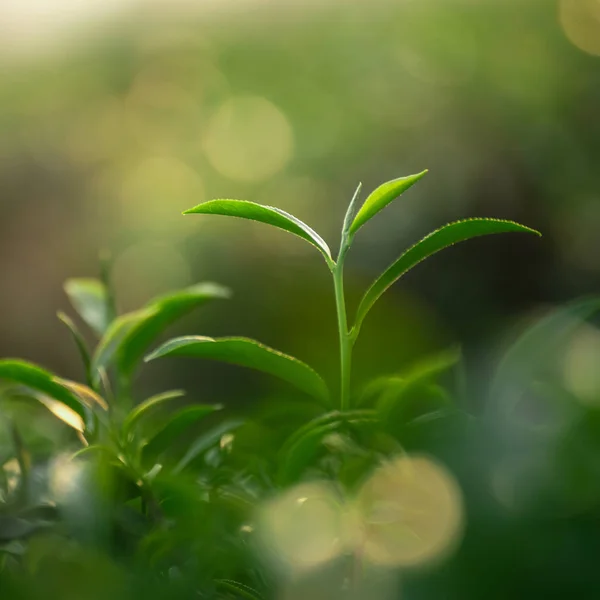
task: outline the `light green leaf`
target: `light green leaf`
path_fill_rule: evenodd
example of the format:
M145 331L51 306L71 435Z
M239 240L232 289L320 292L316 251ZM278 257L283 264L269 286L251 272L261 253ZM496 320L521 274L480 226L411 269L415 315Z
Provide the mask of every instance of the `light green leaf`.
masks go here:
M345 215L343 224L342 233L343 236L347 235L349 231L351 225L353 221L358 210L357 204L359 199L362 187L362 183L359 183L349 204Z
M53 374L32 363L15 359L0 359L0 378L9 381L23 385L52 398L62 403L71 409L81 417L86 418L85 407L82 403L73 393L57 382Z
M201 336L186 336L170 340L146 357L146 361L165 356L181 356L205 358L243 366L267 373L284 380L310 395L327 404L329 395L325 382L311 367L293 357L284 354L253 340L245 338L221 338L217 339Z
M365 317L374 304L388 288L392 286L400 277L423 260L439 251L456 243L476 237L498 233L517 232L523 232L541 235L537 231L511 221L483 218L474 218L448 224L429 234L410 248L395 262L372 284L363 297L358 308L353 335L357 333Z
M122 316L115 320L100 343L92 360L92 368L96 378L101 368L106 369L115 360L121 373L129 377L148 347L164 329L194 309L213 299L227 298L231 295L226 288L212 283L202 283L186 289L154 299L142 309Z
M64 289L73 306L82 319L86 323L100 336L104 335L110 324L110 312L108 304L108 293L106 288L102 282L96 279L88 278L79 278L77 279L70 279L65 282Z
M158 456L169 448L181 435L185 430L196 422L222 408L220 405L202 405L191 405L178 411L165 420L164 424L156 431L144 446L142 452L144 457L154 457Z
M127 438L127 437L139 420L146 417L156 409L173 400L178 399L184 396L185 392L181 390L171 390L151 397L137 405L127 416L123 424L124 437Z
M367 198L348 229L350 235L354 235L365 223L408 189L424 176L429 171L425 170L417 174L392 180L383 184L374 190Z
M324 240L310 227L294 216L278 208L262 205L247 201L224 199L208 201L186 211L183 214L211 214L236 217L264 223L287 231L305 240L317 248L324 256L329 265L332 261L330 249Z

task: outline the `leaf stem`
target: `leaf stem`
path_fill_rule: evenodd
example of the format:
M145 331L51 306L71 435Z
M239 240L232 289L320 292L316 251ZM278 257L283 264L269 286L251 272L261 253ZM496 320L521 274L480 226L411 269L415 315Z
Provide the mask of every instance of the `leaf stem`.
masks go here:
M344 259L349 246L347 239L343 235L342 242L339 254L333 273L336 307L338 326L340 350L340 407L341 411L347 411L350 407L350 393L351 363L352 343L349 334L347 320L344 291L343 276Z

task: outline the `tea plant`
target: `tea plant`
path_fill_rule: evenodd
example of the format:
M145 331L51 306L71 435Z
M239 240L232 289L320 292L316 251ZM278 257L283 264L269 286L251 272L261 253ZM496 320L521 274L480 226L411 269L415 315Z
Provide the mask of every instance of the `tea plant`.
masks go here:
M176 568L182 573L196 573L195 587L209 594L232 594L255 599L268 589L268 577L253 561L251 547L240 532L252 522L256 504L274 490L291 485L316 473L352 490L383 457L401 452L412 425L421 425L423 416L444 418L455 413L449 394L435 381L459 359L454 350L417 365L408 373L378 378L359 393L352 388L352 351L364 322L377 300L411 268L444 248L478 236L512 232L538 233L518 223L496 219L474 218L443 225L409 248L376 279L364 294L353 319L348 318L344 288L344 264L357 232L371 219L423 177L425 172L391 181L376 188L360 206L360 184L345 215L336 259L325 241L307 224L277 208L239 200L211 200L190 209L184 214L232 216L268 224L298 236L319 250L331 275L336 306L340 359L339 395L333 397L324 380L311 366L249 338L177 337L148 352L158 336L180 317L210 301L228 298L230 291L214 283L204 283L154 299L137 311L119 315L107 268L100 280L70 279L64 288L80 318L100 337L95 349L90 350L76 323L65 314L58 315L70 332L82 360L86 383L67 381L30 362L14 359L0 359L0 378L12 385L3 391L6 402L29 398L43 405L73 430L82 448L72 451L72 441L65 446L76 464L95 456L96 470L91 489L101 496L98 486L110 472L111 508L110 538L118 539L121 549L111 546L117 556L127 547L156 567L159 575ZM243 450L236 449L236 431L243 439L244 419L214 420L220 405L191 404L162 417L164 409L181 401L183 391L166 391L136 404L132 383L140 363L170 356L184 356L222 361L268 373L293 386L320 406L319 413L301 423L288 422L280 449L270 454L262 444L247 443ZM34 462L17 422L10 423L11 441L4 450L2 467L16 460L16 481L9 482L3 467L1 542L8 544L23 540L37 530L51 527L61 520L53 510L48 513L47 495L37 493L30 474ZM208 419L211 424L180 453L179 437L195 424ZM69 523L69 503L61 519ZM12 557L18 562L22 547Z

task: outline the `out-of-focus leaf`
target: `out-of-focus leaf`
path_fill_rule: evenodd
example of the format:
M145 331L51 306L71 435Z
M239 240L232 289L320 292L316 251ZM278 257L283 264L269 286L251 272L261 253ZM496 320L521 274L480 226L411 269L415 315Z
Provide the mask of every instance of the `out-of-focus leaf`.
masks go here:
M297 218L280 209L247 201L224 199L208 201L186 211L183 214L211 214L236 217L268 224L296 235L316 247L324 256L329 265L332 259L330 249L326 243L314 230Z
M36 397L40 403L44 405L56 417L72 428L81 433L85 432L85 423L83 418L76 412L62 402L61 402L42 394L37 394Z
M81 416L85 418L85 408L81 401L69 390L59 383L51 373L32 363L15 359L0 359L0 378L26 386L47 396L61 402Z
M354 334L358 331L365 317L374 304L388 288L392 286L400 277L423 260L443 249L456 243L476 237L493 234L512 232L523 232L541 235L536 231L527 227L511 221L483 218L474 218L448 224L429 234L402 254L371 286L366 292L361 301L358 308L354 328Z
M142 450L144 457L154 457L159 455L170 447L175 440L189 427L203 418L222 408L220 405L193 405L182 409L168 418L158 431L154 433Z
M280 481L284 484L290 483L298 478L302 471L315 456L318 451L323 439L326 435L339 429L343 423L356 423L367 420L371 422L376 419L375 411L366 409L345 412L335 411L322 415L312 420L301 427L287 439L280 453L280 466L279 471Z
M184 469L192 462L210 448L221 440L222 436L236 429L242 425L244 421L238 420L230 420L219 425L198 437L179 462L173 471L174 475L180 472Z
M8 516L0 516L0 542L9 542L9 541L26 537L30 535L41 528L46 526L47 523L31 521L22 518L6 515Z
M69 330L81 357L84 366L87 383L91 383L90 375L91 373L91 357L86 343L82 335L73 320L69 316L64 313L59 311L57 315L60 321L64 323Z
M275 376L288 382L310 395L327 404L329 400L328 388L322 378L310 367L304 363L292 357L247 338L221 338L217 339L201 336L185 336L168 341L146 357L146 361L166 356L177 356L196 357L210 359L252 368Z
M263 600L263 598L257 591L250 587L237 581L226 579L220 579L215 581L216 587L224 591L234 593L239 597L248 600Z
M127 437L139 420L144 418L153 412L153 410L173 400L178 399L184 396L185 392L181 390L171 390L151 397L137 405L127 416L124 421L123 426L124 437L127 438Z
M94 331L100 336L104 335L110 324L110 314L108 304L108 295L107 290L103 283L97 279L85 278L78 278L65 281L64 288L74 308L81 317L90 327Z
M186 289L154 299L143 309L121 316L115 320L100 343L93 358L92 365L95 376L101 368L107 368L114 359L123 375L130 375L148 347L163 330L192 310L213 299L228 298L231 294L226 288L212 283L202 283Z
M389 181L376 188L367 198L354 219L348 230L351 235L354 235L358 229L379 212L413 185L429 171L425 170L423 172Z
M86 407L92 409L102 408L105 412L109 408L106 402L102 397L89 387L80 383L57 377L53 380L74 394Z
M543 375L542 371L554 368L552 362L562 350L570 337L584 321L600 310L600 297L589 297L560 306L538 320L524 331L504 354L499 364L491 384L490 393L493 405L503 412L512 410L529 385L539 385L538 378Z

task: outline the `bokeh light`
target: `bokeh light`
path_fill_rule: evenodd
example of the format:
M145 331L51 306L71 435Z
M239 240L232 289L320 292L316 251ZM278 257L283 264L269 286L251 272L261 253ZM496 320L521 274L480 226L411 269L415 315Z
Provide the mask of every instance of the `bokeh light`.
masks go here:
M211 165L221 174L233 180L248 182L258 182L268 179L284 168L292 157L294 149L294 141L291 125L283 112L266 98L250 96L233 97L221 105L209 122L204 140L204 150Z
M358 496L358 504L363 517L363 538L365 558L375 564L394 566L420 566L443 557L455 546L461 535L464 516L464 511L460 489L456 481L446 468L426 456L401 456L380 467L364 484Z
M581 50L589 54L596 55L600 55L600 2L597 0L560 0L559 11L560 21L565 33L571 42Z

